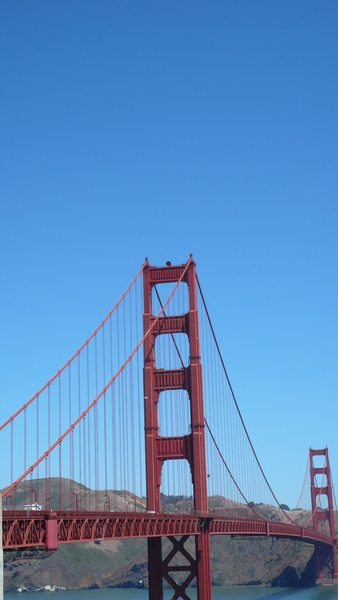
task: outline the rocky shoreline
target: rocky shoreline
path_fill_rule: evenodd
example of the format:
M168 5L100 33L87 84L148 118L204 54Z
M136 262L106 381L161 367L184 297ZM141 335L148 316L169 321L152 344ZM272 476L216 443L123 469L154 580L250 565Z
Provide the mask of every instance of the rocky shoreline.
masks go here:
M148 569L146 545L146 540L104 541L99 544L91 543L67 545L60 545L57 552L48 554L43 552L29 551L5 554L4 587L5 592L16 592L21 587L31 591L47 591L46 586L74 590L113 587L138 587L141 579L147 588ZM226 536L211 536L212 586L239 585L314 585L312 562L313 547L307 544L285 540L275 540L271 538L243 539ZM166 551L167 540L163 540L163 551ZM193 548L193 540L187 542L189 550L189 543Z

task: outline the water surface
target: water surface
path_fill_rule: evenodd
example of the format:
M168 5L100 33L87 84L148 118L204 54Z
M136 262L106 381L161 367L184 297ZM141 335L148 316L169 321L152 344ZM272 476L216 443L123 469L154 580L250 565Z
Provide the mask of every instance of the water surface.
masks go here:
M213 600L322 600L338 600L338 587L316 587L303 589L295 588L277 588L253 586L230 586L228 587L214 587L212 591L212 596ZM18 600L23 598L26 600L34 600L53 597L57 600L86 600L148 600L148 590L130 589L101 589L99 590L71 591L35 593L25 593L5 594L5 598L9 600ZM197 600L196 589L190 589L189 594L192 600ZM164 596L165 600L170 600L172 592L171 590L165 590Z

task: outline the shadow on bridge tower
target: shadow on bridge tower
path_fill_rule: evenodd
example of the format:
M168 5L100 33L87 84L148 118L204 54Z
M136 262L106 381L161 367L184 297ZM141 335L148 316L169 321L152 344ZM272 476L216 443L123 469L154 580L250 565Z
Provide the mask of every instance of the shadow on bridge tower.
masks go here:
M315 546L315 552L317 576L317 583L321 584L325 580L331 579L338 583L337 539L335 529L333 498L331 475L328 451L327 446L325 449L315 450L310 448L309 454L310 458L310 471L311 497L314 531L321 533L325 533L331 537L333 541L333 545L330 549L322 547L318 542ZM315 466L313 458L317 456L323 457L323 464ZM316 475L321 476L321 481L319 485L316 479ZM326 507L322 508L323 501L325 503ZM322 501L321 497L325 497Z
M176 266L154 267L147 264L144 269L144 332L150 331L144 342L144 389L147 502L147 510L156 513L161 511L160 498L161 474L164 461L186 459L191 468L195 514L201 515L199 532L195 537L195 555L191 556L184 545L189 536L175 537L168 536L173 548L164 559L162 553L162 539L158 537L148 538L149 600L163 600L163 578L167 581L174 591L173 599L188 598L187 587L195 577L197 581L197 591L199 600L211 600L209 520L203 517L208 511L203 391L200 355L195 264L191 256L187 264ZM159 436L158 404L161 391L182 389L187 391L190 403L191 432L187 435L177 436ZM165 334L184 334L188 336L190 360L188 366L173 370L159 369L156 364L155 347L156 336ZM186 314L166 316L164 310L159 318L152 314L152 291L155 285L166 283L179 283L186 282L188 288L189 308ZM178 583L174 576L179 572L185 576L184 583Z

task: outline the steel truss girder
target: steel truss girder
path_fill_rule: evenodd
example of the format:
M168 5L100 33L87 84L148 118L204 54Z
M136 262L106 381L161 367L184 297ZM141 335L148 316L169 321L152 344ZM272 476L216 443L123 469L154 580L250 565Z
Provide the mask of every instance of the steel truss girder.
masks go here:
M57 537L59 543L85 542L102 539L158 538L162 537L199 535L204 521L208 521L209 533L213 535L265 536L282 537L315 544L324 549L332 549L333 543L331 538L321 533L299 526L271 521L229 518L206 514L204 518L193 515L180 514L170 515L149 515L149 513L95 513L85 512L69 513L59 512L49 513L45 512L27 517L22 511L5 511L3 515L3 548L7 550L15 548L38 547L45 547L46 522L57 522Z

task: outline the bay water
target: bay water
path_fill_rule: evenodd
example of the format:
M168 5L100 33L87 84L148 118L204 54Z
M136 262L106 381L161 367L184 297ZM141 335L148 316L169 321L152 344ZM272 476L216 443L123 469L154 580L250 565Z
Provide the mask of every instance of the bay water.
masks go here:
M212 591L212 596L213 600L338 600L338 586L331 587L327 586L308 588L277 588L253 586L230 586L228 587L214 587ZM105 589L72 591L44 592L42 598L53 596L54 600L148 600L148 590L130 589L118 589ZM21 593L5 594L5 600L18 600L22 597ZM37 593L25 593L23 597L25 600L37 600L37 598ZM192 588L189 591L190 600L196 600L196 590ZM164 596L165 600L170 600L172 592L171 590L165 590ZM42 597L39 592L38 597Z

